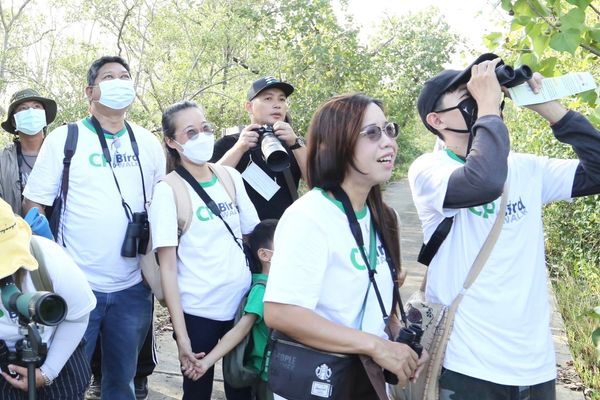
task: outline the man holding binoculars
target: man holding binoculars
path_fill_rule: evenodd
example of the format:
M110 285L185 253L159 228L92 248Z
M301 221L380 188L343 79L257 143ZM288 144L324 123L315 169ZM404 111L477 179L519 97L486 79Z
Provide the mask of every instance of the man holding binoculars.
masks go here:
M449 305L462 290L463 284L499 212L500 198L506 183L508 199L501 232L486 263L459 305L445 355L440 380L440 399L515 399L546 400L555 398L556 365L549 319L550 315L545 264L542 208L545 203L600 193L600 134L581 114L566 109L557 101L526 106L548 121L556 139L572 146L579 159L560 159L510 152L509 132L502 118L503 98L502 88L527 81L535 94L543 84L542 76L525 68L514 71L493 54L484 54L463 71L446 70L426 82L416 103L424 125L444 142L446 149L423 155L410 166L409 181L427 243L445 218L453 218L451 229L429 264L426 294L429 301Z
M133 383L139 350L148 331L152 320L152 298L150 290L143 282L139 264L140 245L147 231L146 204L151 198L154 186L164 174L165 160L163 149L156 137L146 129L126 121L125 116L136 95L128 64L122 58L105 56L93 62L88 71L85 91L91 115L76 122L78 134L77 144L71 162L67 196L63 201L60 227L56 237L87 277L97 299L97 305L91 314L85 337L85 352L91 360L97 340L101 340L102 356L101 393L103 399L135 399ZM61 126L49 135L45 141L24 192L25 206L49 206L61 192L61 182L65 144L69 135L67 126Z
M300 177L305 176L306 150L303 140L296 135L289 122L287 98L294 92L294 87L273 77L264 77L254 81L249 90L244 108L249 114L251 123L238 134L225 136L216 142L212 160L235 168L242 174L247 192L258 213L261 220L271 218L278 219L297 196L297 188Z
M31 229L23 219L14 214L9 204L0 199L0 272L0 366L2 377L0 381L0 398L8 400L28 398L24 391L37 390L38 398L45 399L67 398L81 400L88 385L91 372L81 341L87 326L90 311L94 309L96 301L83 273L62 248L48 239L36 237L37 247L44 260L44 266L40 265L30 249ZM44 268L54 293L47 293L48 288L37 287L31 272L39 268ZM36 371L32 380L36 387L29 387L28 363L32 363L30 370ZM37 340L38 346L30 346Z

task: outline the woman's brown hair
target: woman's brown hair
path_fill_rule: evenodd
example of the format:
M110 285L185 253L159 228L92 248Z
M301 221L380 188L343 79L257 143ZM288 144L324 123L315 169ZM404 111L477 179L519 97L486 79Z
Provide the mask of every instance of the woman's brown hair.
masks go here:
M307 134L307 181L309 188L317 187L328 190L341 185L349 169L352 168L361 173L355 164L354 151L358 141L365 112L369 104L374 104L384 110L381 102L363 94L348 94L334 97L319 107L313 116ZM367 198L367 203L370 209L376 229L381 233L381 239L396 267L398 274L401 267L400 254L399 229L395 211L383 202L380 184L371 188Z

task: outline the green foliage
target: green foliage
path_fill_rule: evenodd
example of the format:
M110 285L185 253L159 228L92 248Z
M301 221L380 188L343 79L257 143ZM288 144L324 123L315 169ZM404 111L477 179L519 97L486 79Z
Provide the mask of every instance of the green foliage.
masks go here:
M272 75L292 83L297 88L290 101L295 130L302 135L306 133L311 117L316 108L331 96L347 92L363 92L384 101L390 119L402 124L399 164L407 164L422 151L421 138L430 139L432 135L417 131L415 103L419 87L425 78L438 72L453 51L456 39L437 10L382 21L367 44L360 43L356 26L349 16L336 17L329 0L145 0L48 0L57 17L44 13L34 19L20 15L15 24L32 37L41 37L40 41L31 45L11 31L11 39L23 46L8 55L0 52L0 62L14 89L28 85L55 99L60 107L57 120L51 127L79 118L88 111L84 95L86 71L92 60L106 54L123 56L131 66L138 98L127 117L159 134L161 113L171 103L190 98L204 107L208 118L219 128L245 124L249 121L243 107L249 84L260 76ZM47 5L43 0L23 0L30 15L35 7ZM33 53L40 54L39 60L32 63L28 56ZM21 67L28 65L32 68L23 71ZM10 97L0 90L0 97Z

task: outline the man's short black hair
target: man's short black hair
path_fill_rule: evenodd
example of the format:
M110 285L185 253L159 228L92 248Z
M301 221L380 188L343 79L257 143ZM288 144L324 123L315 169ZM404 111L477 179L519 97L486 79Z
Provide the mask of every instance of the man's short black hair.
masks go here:
M88 70L87 75L87 82L88 86L93 86L98 74L99 69L104 65L110 63L116 63L121 64L130 74L130 68L128 64L122 57L118 56L103 56L92 63Z

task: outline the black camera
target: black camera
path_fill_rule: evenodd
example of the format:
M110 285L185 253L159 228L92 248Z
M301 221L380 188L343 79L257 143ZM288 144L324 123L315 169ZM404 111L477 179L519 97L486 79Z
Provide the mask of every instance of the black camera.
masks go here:
M67 305L64 299L60 296L54 293L41 291L37 292L22 293L16 285L12 276L0 280L1 301L7 311L17 314L26 324L32 321L47 326L53 326L57 325L63 321L67 312Z
M423 330L419 325L415 324L411 324L408 328L402 328L399 333L397 339L396 337L396 342L403 343L407 345L418 354L419 359L422 354L423 348L420 342L423 334ZM399 381L396 375L391 372L387 370L384 370L384 376L386 382L392 385L396 385Z
M254 130L259 134L260 149L267 165L270 169L276 172L280 172L289 167L290 163L289 155L277 137L274 133L273 126L268 124L266 124Z
M532 78L533 73L530 67L526 65L522 65L516 69L508 65L502 64L496 66L495 70L496 76L501 86L509 88L516 86Z
M135 257L139 254L145 254L147 250L150 230L147 212L143 211L144 212L136 212L132 214L132 219L128 224L121 250L121 256L126 257Z

